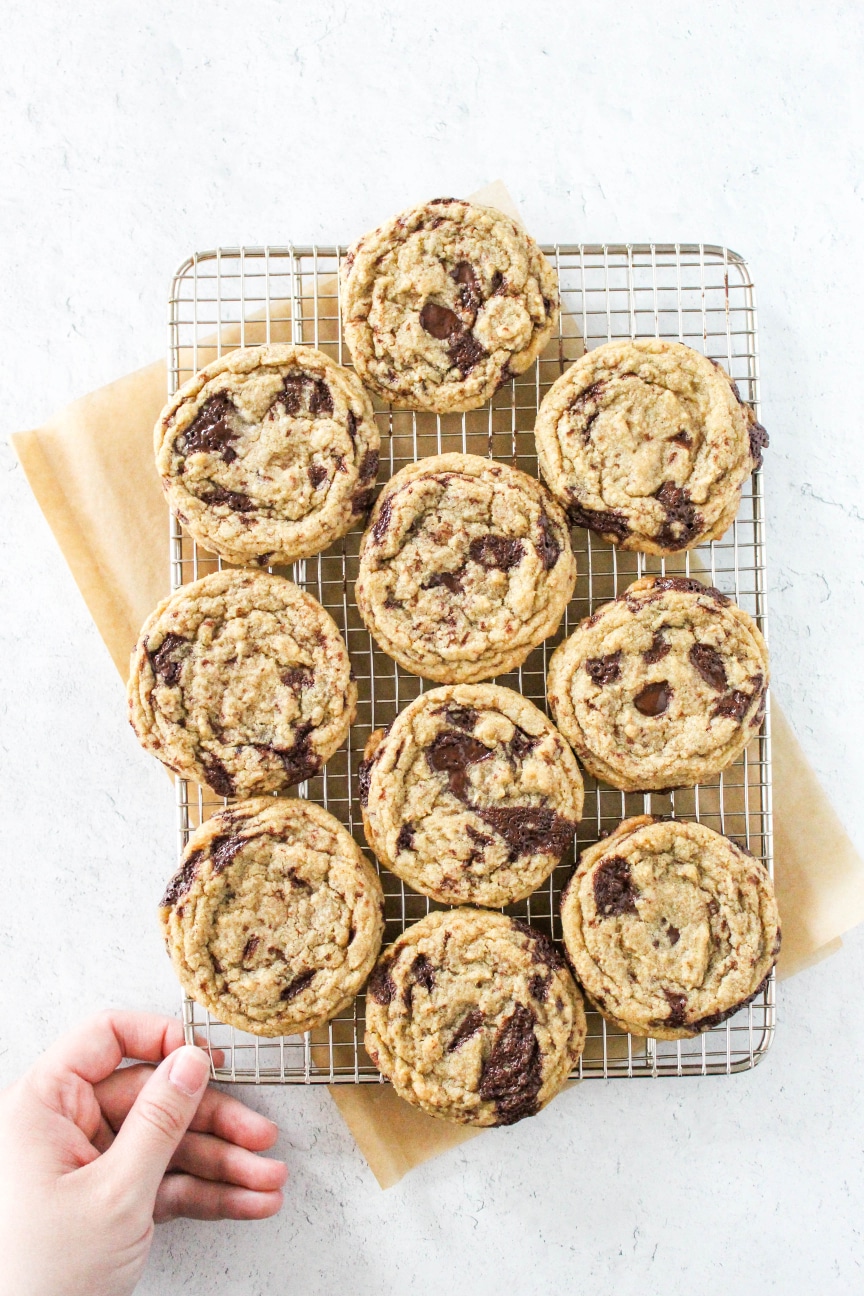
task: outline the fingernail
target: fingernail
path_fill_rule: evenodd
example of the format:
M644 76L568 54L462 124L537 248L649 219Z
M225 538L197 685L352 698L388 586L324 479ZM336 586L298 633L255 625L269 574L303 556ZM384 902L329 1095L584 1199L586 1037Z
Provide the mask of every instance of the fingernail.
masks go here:
M209 1061L206 1054L196 1047L184 1046L175 1053L169 1070L168 1077L172 1085L188 1096L196 1096L205 1085L209 1076Z

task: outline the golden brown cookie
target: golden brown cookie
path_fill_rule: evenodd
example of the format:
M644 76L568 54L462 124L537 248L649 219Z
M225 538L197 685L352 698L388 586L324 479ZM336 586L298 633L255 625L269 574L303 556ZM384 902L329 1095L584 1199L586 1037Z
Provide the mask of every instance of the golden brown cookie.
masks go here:
M161 902L160 917L169 955L184 989L220 1021L259 1036L277 1036L305 1032L330 1020L348 1005L362 987L377 957L383 932L383 894L376 874L350 835L329 812L309 801L266 797L244 802L213 816L191 835L180 866Z
M535 428L540 469L545 480L576 526L587 527L623 548L661 555L692 548L723 535L737 515L742 485L760 462L767 435L723 368L682 343L653 339L609 342L585 354L556 381L541 403Z
M560 1091L584 1048L586 1025L581 996L563 960L545 936L517 920L486 910L462 908L432 913L409 928L383 952L367 983L365 1050L401 1097L434 1117L475 1126L508 1125L536 1113Z
M362 542L356 596L359 612L380 646L402 666L420 676L446 683L470 683L515 669L557 627L575 586L576 567L564 514L539 481L507 465L473 455L450 453L410 463L389 481L380 494Z
M633 1034L666 1039L686 1038L715 1026L749 1003L762 989L780 950L780 923L771 879L763 864L727 838L698 823L640 816L623 821L612 835L583 851L576 871L563 895L561 911L564 939L571 964L588 997L608 1020Z

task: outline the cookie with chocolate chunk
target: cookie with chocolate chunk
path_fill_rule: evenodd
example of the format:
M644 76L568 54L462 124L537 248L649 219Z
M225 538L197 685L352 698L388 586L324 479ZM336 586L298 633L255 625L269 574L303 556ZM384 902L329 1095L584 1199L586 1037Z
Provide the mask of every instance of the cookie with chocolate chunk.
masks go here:
M154 432L156 463L169 506L199 544L233 564L284 564L319 553L359 522L371 507L379 459L379 436L369 399L356 376L313 347L267 345L231 351L202 370L178 390L161 413Z
M655 339L609 342L585 354L555 382L540 406L535 431L541 474L576 526L587 527L622 548L663 555L695 547L723 535L736 516L743 484L758 465L768 438L750 406L742 402L736 384L719 365L681 343Z
M365 1047L376 1066L392 1083L399 1096L433 1116L458 1123L477 1126L508 1125L536 1113L560 1091L584 1048L586 1024L581 996L563 960L547 937L521 922L498 913L478 909L464 908L432 913L409 928L382 953L367 985Z
M210 818L191 835L178 871L168 886L160 906L160 918L168 952L184 990L222 1022L262 1037L302 1033L329 1021L351 1002L363 985L379 953L383 931L383 896L377 875L348 832L328 811L306 800L265 797L244 802Z
M356 601L364 622L383 650L409 671L443 683L470 683L519 667L531 650L556 630L575 585L576 569L566 517L539 481L507 465L472 455L452 453L428 458L406 466L389 481L379 496L361 545Z
M539 355L558 323L559 295L556 274L531 237L512 218L495 209L448 198L436 199L401 214L363 237L350 249L341 269L342 318L353 362L364 383L379 397L397 407L444 413L478 408L510 377L523 372Z
M780 922L771 878L762 863L727 838L698 823L639 816L623 821L611 836L582 851L577 868L562 897L561 911L564 941L574 972L586 993L606 1019L632 1034L667 1039L687 1038L715 1026L749 1003L763 988L780 951Z
M366 839L380 861L418 891L445 904L500 907L526 897L540 886L570 847L583 809L583 782L569 746L546 717L530 702L509 689L487 683L439 687L422 694L403 710L387 730L377 730L368 741L361 773L361 801Z
M708 780L734 761L758 732L763 718L769 668L767 646L753 619L726 596L690 577L669 576L640 578L613 602L599 607L551 656L546 693L555 721L590 773L619 789L630 791L674 788Z
M283 791L313 776L345 740L356 710L357 693L348 654L334 621L314 598L283 577L261 572L224 570L183 587L158 605L145 623L132 656L128 692L129 718L142 745L177 774L206 785L220 796L237 797Z

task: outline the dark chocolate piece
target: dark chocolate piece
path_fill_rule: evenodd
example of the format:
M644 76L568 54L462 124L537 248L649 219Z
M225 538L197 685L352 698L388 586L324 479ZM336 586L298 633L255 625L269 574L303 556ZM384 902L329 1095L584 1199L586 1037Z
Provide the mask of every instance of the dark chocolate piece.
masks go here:
M586 509L575 501L568 506L567 511L571 525L586 528L605 537L612 536L620 543L630 534L630 526L624 515L617 511L606 511Z
M254 511L258 505L244 493L229 490L218 485L211 484L201 496L202 502L210 506L224 505L233 511L243 513Z
M513 860L525 855L540 853L547 854L560 858L572 842L577 825L548 808L536 808L524 806L510 806L485 809L475 809L475 813L508 843Z
M481 1029L484 1020L483 1015L478 1009L471 1009L461 1021L446 1047L446 1052L453 1052Z
M687 996L681 993L664 990L664 995L670 1007L670 1012L664 1024L674 1028L681 1027L686 1024Z
M188 893L194 882L203 853L200 849L192 853L184 862L179 870L170 881L160 903L162 907L170 907L174 905Z
M490 1053L483 1064L480 1081L480 1099L495 1102L500 1125L508 1125L537 1112L537 1096L542 1084L542 1062L534 1028L535 1017L530 1009L518 1003L511 1016L502 1023Z
M461 592L462 588L460 573L453 571L435 572L423 581L421 588L426 590L442 586L454 594Z
M629 861L620 856L613 856L603 860L593 874L593 888L596 908L599 914L604 917L618 916L627 913L637 913L636 900L639 894L632 881Z
M689 660L698 673L708 685L720 692L724 691L727 687L727 679L725 667L722 655L712 646L702 643L694 643L689 650Z
M155 652L151 653L148 648L148 656L154 673L162 679L167 686L172 687L178 683L182 669L183 658L177 655L189 646L189 641L182 636L174 634L168 634L164 638L160 646Z
M295 691L301 691L311 686L314 679L314 674L312 668L306 666L298 665L283 671L280 675L281 682Z
M245 839L226 834L214 837L209 849L213 873L217 875L225 870L245 843Z
M667 655L671 647L665 640L662 632L656 632L649 648L642 653L642 657L646 664L654 664Z
M415 830L412 822L406 822L400 828L396 843L397 852L412 849L415 837Z
M754 470L762 466L763 459L762 450L769 446L769 436L765 428L759 422L755 422L750 425L749 432L750 453L753 460Z
M524 555L524 545L520 539L501 536L490 533L473 539L469 546L469 558L488 570L495 569L506 571L518 564Z
M328 471L323 465L314 463L309 466L307 471L310 482L315 490L328 478Z
M685 487L680 487L670 480L662 484L655 496L666 512L666 520L657 535L657 542L666 549L681 549L686 547L698 534L703 524L702 516L697 512Z
M301 993L310 983L316 974L316 970L312 970L301 973L285 986L280 995L280 999L286 1002L291 1000Z
M252 957L260 944L260 938L256 935L252 935L247 940L244 946L241 958L243 962Z
M651 717L659 716L665 712L673 695L672 690L667 681L660 681L648 685L634 697L634 705L641 714Z
M471 370L487 356L487 352L473 334L469 332L464 332L459 334L454 334L450 342L449 353L451 363L460 370L462 377L466 376Z
M548 571L554 568L562 551L562 547L557 538L552 524L545 511L541 511L539 522L540 539L536 546L544 570Z
M727 717L740 722L751 704L755 695L738 690L730 690L717 701L712 711L712 717Z
M396 994L396 986L390 974L393 963L392 957L383 957L378 962L370 975L367 985L367 993L380 1005L385 1006L392 1002Z
M202 764L207 784L220 796L229 797L234 794L233 779L219 758L211 753L202 757Z
M238 435L228 422L229 416L237 412L230 398L222 392L204 402L194 420L175 440L175 450L186 457L196 453L210 453L219 455L229 463L237 457L229 445Z
M600 687L612 682L620 677L620 667L621 651L620 650L599 658L585 660L585 669L594 684Z
M439 340L443 340L462 330L462 324L457 315L446 307L433 302L426 302L422 308L419 316L421 327L432 336Z
M387 498L381 506L378 517L372 529L372 538L375 542L380 544L383 540L389 525L392 507L391 498Z
M375 449L366 451L360 464L358 476L360 483L364 484L370 482L374 482L377 476L379 465L379 452Z
M460 297L465 310L475 315L484 301L482 290L471 264L466 261L461 261L451 273L451 277L460 287Z

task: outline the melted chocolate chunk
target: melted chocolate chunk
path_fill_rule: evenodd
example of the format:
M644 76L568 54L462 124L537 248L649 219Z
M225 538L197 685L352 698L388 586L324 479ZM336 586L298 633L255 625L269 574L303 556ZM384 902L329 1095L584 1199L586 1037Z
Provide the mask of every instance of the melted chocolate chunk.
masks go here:
M717 701L712 711L712 717L728 717L738 722L742 720L755 696L739 690L731 690Z
M667 655L671 647L665 640L661 632L656 632L649 648L642 653L643 660L648 664L654 664Z
M449 731L442 731L425 750L426 760L433 771L447 773L450 792L464 803L469 801L468 766L489 757L492 753L484 744L466 734Z
M283 684L295 691L301 691L311 686L314 679L314 672L309 666L293 666L280 674L280 679Z
M568 848L576 832L576 824L550 809L518 806L510 806L475 810L479 817L504 839L509 847L511 861L521 856L542 853L560 858Z
M409 975L413 984L422 985L430 995L435 985L435 971L427 956L421 953L416 956L412 962Z
M367 513L371 508L374 502L375 493L374 486L355 492L351 502L352 513L356 515Z
M361 805L366 806L368 802L371 773L371 769L374 762L374 756L371 760L362 760L358 769L358 784L359 798Z
M333 414L334 408L332 394L326 383L320 379L312 379L309 400L309 408L312 415L325 414Z
M497 569L507 571L518 564L524 555L524 547L521 540L492 534L487 534L473 539L469 546L469 558L488 570Z
M397 852L412 849L415 837L415 830L414 825L410 822L406 822L401 827L397 838L396 845Z
M535 1018L530 1009L518 1003L511 1016L502 1023L490 1053L483 1064L480 1081L480 1095L482 1100L495 1102L500 1125L509 1125L537 1111L537 1096L542 1084L542 1060L534 1029Z
M506 289L506 281L501 271L497 270L493 273L490 283L491 291L491 295L503 295Z
M539 522L540 539L536 546L544 570L548 571L554 568L562 551L562 547L557 538L551 522L545 511L541 511Z
M636 900L639 894L632 881L629 861L620 856L615 856L604 859L594 873L593 885L595 904L599 915L603 917L619 916L628 913L637 913Z
M472 266L468 261L461 261L451 273L451 278L460 285L460 297L465 310L476 314L483 302L483 293Z
M446 307L433 302L426 302L421 310L419 318L421 326L427 333L439 340L443 340L462 331L462 324L457 315Z
M647 685L639 694L634 697L634 705L641 714L651 717L659 716L666 711L673 694L667 681L661 681Z
M447 571L443 572L434 573L424 580L421 587L424 590L440 587L444 587L452 593L456 594L462 591L461 577L458 572Z
M466 827L466 833L470 840L474 842L478 847L484 848L492 843L492 838L476 830L472 825L468 824ZM482 854L482 850L474 853L475 858L479 858Z
M759 422L753 422L749 429L750 452L754 465L754 469L761 467L763 460L762 450L769 446L769 436L765 428Z
M219 505L224 505L233 511L243 513L254 511L257 506L245 493L232 491L217 485L210 485L205 493L201 495L202 502L210 506Z
M481 1029L484 1020L483 1015L478 1009L471 1009L461 1021L446 1047L446 1052L453 1052Z
M385 1006L392 1002L396 994L396 986L390 974L393 962L392 958L384 958L379 960L372 972L367 983L367 992L378 1004Z
M162 907L172 907L190 891L196 876L203 852L199 850L190 855L169 883L160 903Z
M585 421L581 429L582 442L587 445L591 436L591 428L600 413L599 400L604 390L606 385L602 380L592 384L572 400L568 408L575 416L586 415ZM595 407L587 414L587 409L589 405Z
M620 677L620 667L621 651L619 650L603 657L585 660L585 669L594 684L600 687L612 682Z
M529 981L529 991L532 997L542 1002L547 999L550 984L552 979L550 974L543 976L539 974L535 974Z
M448 706L443 709L449 722L457 728L465 730L469 732L473 731L478 718L478 713L472 708L452 706Z
M309 479L313 488L317 490L320 485L328 479L328 473L326 467L320 464L312 463L307 470Z
M358 476L360 483L364 484L370 482L374 482L377 476L379 465L379 452L375 449L366 451L360 464Z
M686 488L677 486L674 482L666 481L656 493L655 497L665 510L667 518L657 535L658 543L668 549L680 549L686 547L700 531L704 520L694 507Z
M620 512L592 510L583 507L574 501L568 507L567 511L571 525L586 528L605 537L610 535L620 542L624 540L630 532L630 527L625 517Z
M382 543L390 522L392 507L391 499L387 498L381 506L379 515L372 529L372 539L378 544Z
M700 643L694 643L689 650L689 660L697 672L708 685L720 692L724 691L727 687L727 678L723 658L717 650L708 644Z
M247 939L240 960L244 962L253 956L260 943L260 939L256 934Z
M229 397L222 392L205 401L192 423L175 439L175 451L186 456L198 453L210 453L219 455L229 463L236 458L236 454L230 447L230 442L236 439L237 434L228 422L229 415L236 414L236 409Z
M671 947L677 944L680 938L680 930L671 924L668 924L667 929L667 934Z
M268 748L281 760L290 784L296 784L314 776L320 768L322 762L310 745L309 738L314 726L307 721L296 726L294 743L289 749Z
M724 607L730 603L730 599L714 587L710 587L691 577L673 576L655 577L653 584L653 589L662 592L672 590L684 592L691 592L708 597Z
M229 797L234 794L233 780L222 762L214 754L208 754L202 761L206 782L219 796Z
M353 446L356 446L356 434L358 423L357 417L351 409L347 413L347 429ZM377 465L376 472L377 474Z
M214 838L210 847L210 857L213 873L217 875L225 870L245 843L245 839L226 834Z
M669 439L670 441L681 445L688 448L692 445L692 437L683 429Z
M516 725L512 739L508 744L511 755L516 759L521 761L530 754L541 739L528 734Z
M471 370L487 356L487 352L473 334L469 332L453 335L449 348L449 356L452 364L459 369L462 377L466 376Z
M159 647L154 653L147 652L154 673L161 678L167 686L172 687L178 683L182 669L183 657L177 657L179 653L189 646L189 641L182 636L174 634L167 634Z
M664 989L664 996L669 1004L670 1012L664 1023L671 1027L680 1027L685 1025L686 1021L687 999L686 995Z
M310 970L302 973L289 982L282 991L280 995L280 999L286 1002L291 1000L299 994L309 985L316 974L316 970Z
M511 918L511 925L531 940L531 954L532 962L562 968L566 967L566 962L547 935L519 919Z

